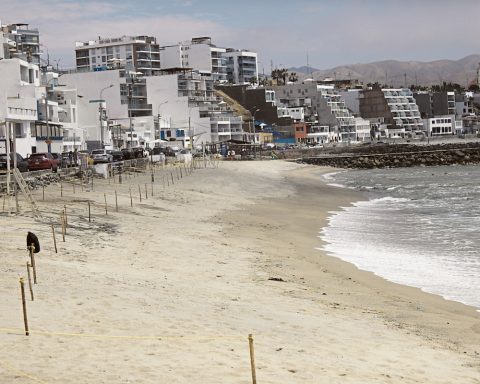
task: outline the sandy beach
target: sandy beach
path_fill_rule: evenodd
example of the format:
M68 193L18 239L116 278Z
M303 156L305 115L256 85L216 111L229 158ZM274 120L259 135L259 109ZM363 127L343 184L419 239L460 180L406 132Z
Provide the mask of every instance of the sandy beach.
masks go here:
M326 185L321 176L331 169L280 161L222 162L215 167L197 169L190 174L158 170L152 186L150 172L124 178L123 183L96 179L93 191L69 185L52 185L45 189L45 201L41 189L34 193L43 214L55 222L58 253L55 253L50 224L33 221L22 198L22 214L15 216L0 215L0 383L252 383L247 335L254 335L257 383L480 383L480 314L476 309L385 280L325 254L318 236L330 212L365 197L357 192ZM31 301L27 287L28 320L32 335L24 337L19 277L27 277L25 239L28 230L37 233L43 249L36 257L38 281L34 288L35 301ZM58 221L65 205L68 216L67 234L63 243ZM88 221L88 200L91 204L92 221ZM118 213L114 207L117 190ZM143 196L140 203L139 186Z

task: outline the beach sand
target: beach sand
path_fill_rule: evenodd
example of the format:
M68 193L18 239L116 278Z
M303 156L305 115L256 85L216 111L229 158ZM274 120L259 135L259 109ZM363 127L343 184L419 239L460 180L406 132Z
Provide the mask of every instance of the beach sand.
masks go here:
M51 227L34 221L29 213L14 217L0 216L0 383L251 383L248 333L254 337L257 383L480 383L480 314L473 308L385 280L323 253L318 235L330 212L365 197L356 192L326 185L320 176L330 169L279 161L221 162L217 168L198 169L186 177L174 176L175 185L163 185L166 177L172 178L170 171L156 172L153 198L149 174L125 178L122 185L95 180L94 191L85 191L63 184L63 198L59 186L48 186L43 202L41 189L34 193L45 216L55 219L59 252L53 250ZM27 287L27 304L31 336L22 336L23 323L18 278L26 275L25 237L28 229L38 234L43 248L36 258L38 282L34 287L35 300L31 302ZM65 243L61 238L58 216L66 204L69 224ZM144 195L147 182L148 198L139 201L138 185ZM92 222L88 222L88 201L92 202ZM118 195L119 211L115 212L115 189ZM104 208L104 192L107 196L108 216ZM130 205L129 187L133 196L133 209ZM21 201L22 212L28 207Z

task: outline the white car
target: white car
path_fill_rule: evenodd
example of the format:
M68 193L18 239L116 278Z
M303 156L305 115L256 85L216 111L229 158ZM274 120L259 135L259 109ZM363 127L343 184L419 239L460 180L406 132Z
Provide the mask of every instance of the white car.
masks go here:
M113 157L111 153L113 151L109 150L101 149L97 149L92 151L92 153L91 153L94 164L111 162L113 161Z

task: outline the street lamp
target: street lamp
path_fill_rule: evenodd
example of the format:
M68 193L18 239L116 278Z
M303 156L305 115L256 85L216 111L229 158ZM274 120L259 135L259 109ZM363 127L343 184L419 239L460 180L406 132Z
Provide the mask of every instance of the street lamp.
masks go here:
M132 114L132 107L133 89L133 85L141 79L138 77L144 74L141 72L137 72L129 71L128 73L129 77L127 78L131 81L127 84L128 86L128 101L129 99L128 107L128 111L130 130L130 148L134 147L133 146L133 135Z
M104 138L103 119L103 106L104 100L102 99L102 95L104 91L110 88L114 87L114 84L111 84L106 87L102 88L99 95L99 123L100 127L101 145L102 150L104 147Z
M51 141L49 138L49 117L48 96L48 91L50 82L56 79L56 80L64 74L58 74L58 76L57 77L53 77L49 80L47 81L46 86L46 90L44 99L45 103L45 116L47 136L46 142L47 146L47 152L51 154ZM52 85L52 91L53 89L53 83ZM58 83L57 86L59 86Z
M157 138L160 139L160 133L161 129L160 116L161 118L160 111L160 107L163 105L168 103L168 100L159 104L157 108L157 112L158 126L158 133Z

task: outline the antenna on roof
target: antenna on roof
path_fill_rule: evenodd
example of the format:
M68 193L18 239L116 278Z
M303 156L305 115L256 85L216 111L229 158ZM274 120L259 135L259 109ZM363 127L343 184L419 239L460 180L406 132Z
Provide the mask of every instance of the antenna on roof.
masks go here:
M309 76L310 78L311 76L311 72L309 64L309 55L308 50L306 54L307 68L307 72Z

